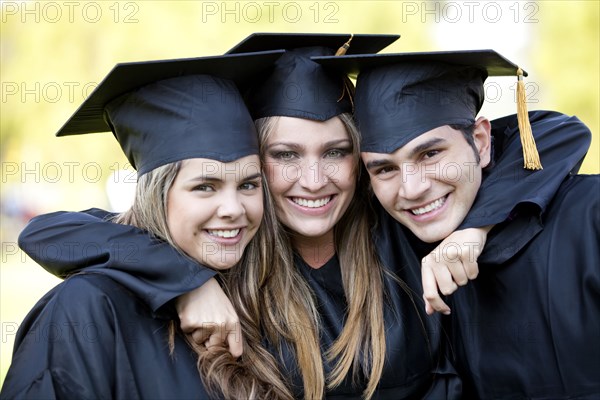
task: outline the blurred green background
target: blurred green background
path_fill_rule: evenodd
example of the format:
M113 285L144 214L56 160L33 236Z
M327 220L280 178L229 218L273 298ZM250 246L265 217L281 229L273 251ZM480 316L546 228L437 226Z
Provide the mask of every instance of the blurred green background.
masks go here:
M596 173L600 172L599 101L599 16L599 1L435 1L308 1L22 1L2 1L0 41L1 46L0 161L2 166L1 199L1 218L0 318L2 329L0 349L0 379L4 379L9 364L16 330L26 313L43 294L58 282L19 251L16 243L17 235L29 218L40 213L58 210L78 210L94 207L121 210L134 183L133 174L111 133L55 138L54 134L76 109L85 97L116 63L123 62L222 54L251 32L398 33L402 38L383 52L492 48L530 72L526 82L529 109L552 109L579 116L591 129L595 137L581 172ZM487 103L480 114L492 118L516 112L515 77L488 79L486 86Z

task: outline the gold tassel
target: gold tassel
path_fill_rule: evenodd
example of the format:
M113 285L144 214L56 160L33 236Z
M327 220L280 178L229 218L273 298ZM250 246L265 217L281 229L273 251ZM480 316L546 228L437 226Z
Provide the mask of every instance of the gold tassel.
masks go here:
M341 96L336 100L340 103L347 93L352 107L354 111L354 104L353 100L354 94L353 85L347 76L344 80ZM353 34L351 34L349 40L345 43L336 51L335 56L340 56L345 55L350 46L350 44L353 38Z
M517 90L517 112L520 135L523 150L524 166L525 169L536 170L542 169L541 163L535 142L532 132L527 110L526 101L525 86L523 80L523 72L521 68L518 68L517 73L518 77Z
M345 43L336 51L335 56L338 56L345 55L350 46L350 43L353 38L353 34L352 33L348 41Z

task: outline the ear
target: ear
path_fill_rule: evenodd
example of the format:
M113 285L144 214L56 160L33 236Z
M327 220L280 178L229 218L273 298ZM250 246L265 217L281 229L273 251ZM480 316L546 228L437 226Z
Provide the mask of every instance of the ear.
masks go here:
M484 117L479 117L475 123L473 135L474 143L478 151L480 158L480 165L483 169L490 163L491 157L491 124L489 120Z

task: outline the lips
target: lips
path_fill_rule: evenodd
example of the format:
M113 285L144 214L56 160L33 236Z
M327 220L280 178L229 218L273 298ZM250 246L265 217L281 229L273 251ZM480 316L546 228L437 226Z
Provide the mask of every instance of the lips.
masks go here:
M236 228L238 229L224 230L220 230L222 229L216 230L207 230L207 231L210 236L214 236L220 238L232 238L238 236L241 230L240 228Z
M439 198L436 200L426 205L421 207L415 208L409 210L413 215L417 215L417 216L425 214L436 210L442 207L447 199L447 194L446 196Z
M292 200L294 203L299 205L303 207L312 208L318 208L322 207L326 205L331 201L332 197L333 196L329 196L319 199L314 199L314 200L297 197L293 197Z

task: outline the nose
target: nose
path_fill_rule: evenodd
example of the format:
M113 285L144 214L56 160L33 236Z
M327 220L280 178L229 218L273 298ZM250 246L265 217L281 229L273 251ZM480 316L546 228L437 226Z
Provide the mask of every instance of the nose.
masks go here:
M314 160L310 161L308 159L301 167L300 171L301 175L299 179L299 183L302 187L311 192L316 192L322 188L326 186L329 181L328 172L325 167L320 161Z
M237 190L229 190L224 192L220 199L220 203L217 209L217 217L222 218L234 220L240 217L246 213L245 207L239 194Z
M406 164L402 166L402 172L401 177L402 181L400 185L399 194L402 197L408 200L416 200L424 196L431 186L431 177L424 173L423 170L414 164Z

